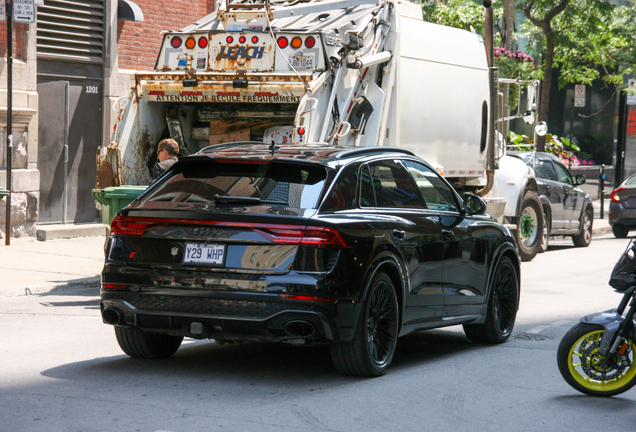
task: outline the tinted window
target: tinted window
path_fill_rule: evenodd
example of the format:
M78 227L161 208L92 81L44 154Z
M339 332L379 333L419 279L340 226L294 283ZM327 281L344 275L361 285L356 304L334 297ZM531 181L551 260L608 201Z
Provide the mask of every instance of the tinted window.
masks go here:
M554 162L554 166L555 166L558 178L558 181L564 183L569 184L573 184L571 176L569 172L564 166L557 162Z
M254 163L234 162L222 163L211 161L184 161L176 164L171 174L149 192L142 200L142 206L167 208L178 207L177 203L189 203L195 205L208 206L212 204L217 207L228 205L255 205L278 206L294 208L315 208L326 178L326 168L307 164L271 162L267 163ZM161 205L151 205L154 203L161 203Z
M343 168L336 178L334 186L332 187L321 208L322 211L331 211L352 209L356 207L355 199L356 197L356 189L358 181L358 176L359 166L351 165Z
M360 183L360 207L376 207L376 201L374 189L371 175L369 169L368 165L364 165L361 169Z
M400 163L385 160L376 162L369 164L369 168L371 172L371 179L376 200L378 207L405 208L425 208L419 197L414 183L408 173Z
M542 160L536 160L535 166L535 170L537 177L554 181L558 181L557 175L551 162Z
M435 172L421 163L405 159L404 164L415 182L425 202L426 207L433 210L450 211L456 211L458 207L457 201L455 195L448 184Z

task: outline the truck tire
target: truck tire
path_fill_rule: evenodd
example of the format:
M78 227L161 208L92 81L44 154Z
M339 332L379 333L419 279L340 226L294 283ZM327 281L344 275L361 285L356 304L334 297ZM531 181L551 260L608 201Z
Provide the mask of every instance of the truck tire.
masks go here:
M516 234L518 249L522 261L531 261L541 249L543 238L543 231L544 219L541 202L535 192L527 190L523 198L520 214L518 218Z

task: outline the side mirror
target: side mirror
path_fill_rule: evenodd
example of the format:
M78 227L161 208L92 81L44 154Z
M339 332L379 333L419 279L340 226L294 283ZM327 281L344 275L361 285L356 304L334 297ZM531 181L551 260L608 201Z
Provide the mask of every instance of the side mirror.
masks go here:
M463 197L466 211L469 215L480 215L485 213L487 204L482 198L474 194L470 193L466 193Z
M586 183L586 177L583 175L576 175L575 178L575 184L577 185L581 185Z
M523 112L523 121L527 124L534 124L535 122L535 112L530 110Z

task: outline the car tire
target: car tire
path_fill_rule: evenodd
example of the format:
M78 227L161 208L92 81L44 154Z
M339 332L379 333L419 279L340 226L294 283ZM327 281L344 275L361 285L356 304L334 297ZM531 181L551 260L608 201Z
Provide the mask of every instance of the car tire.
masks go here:
M379 272L373 277L366 294L358 321L356 330L352 341L336 343L330 346L330 353L334 365L339 372L348 375L364 377L375 377L384 374L392 360L397 342L399 315L399 308L394 286L390 277L385 273Z
M178 349L182 343L183 337L152 333L148 333L135 329L116 326L115 329L116 338L121 349L129 356L134 358L151 359L166 359L173 355Z
M613 225L612 226L612 231L615 237L618 238L625 238L628 236L629 232L629 227L626 226L621 224L615 224Z
M526 191L523 199L520 213L517 224L516 236L519 253L522 261L529 261L534 258L541 248L543 236L543 220L544 220L541 202L534 191Z
M576 247L588 247L591 242L592 238L592 230L594 213L592 208L588 207L583 214L581 218L581 232L571 238Z
M517 270L510 258L503 256L498 264L493 280L488 301L487 314L486 321L482 324L467 324L463 325L464 331L469 340L476 342L493 343L501 343L506 341L510 336L514 327L519 304L519 280Z
M539 253L543 253L547 250L549 246L550 228L551 228L550 215L548 212L544 211L544 221L543 236L541 246Z

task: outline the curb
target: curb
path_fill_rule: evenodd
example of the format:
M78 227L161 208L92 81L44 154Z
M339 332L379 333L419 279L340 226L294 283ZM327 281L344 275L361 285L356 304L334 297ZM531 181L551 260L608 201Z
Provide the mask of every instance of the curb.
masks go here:
M48 284L26 287L20 287L0 288L0 298L36 295L46 295L54 292L93 287L99 290L100 284L100 276L97 276L62 283Z

